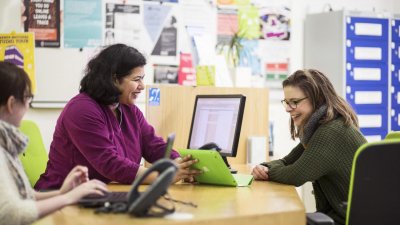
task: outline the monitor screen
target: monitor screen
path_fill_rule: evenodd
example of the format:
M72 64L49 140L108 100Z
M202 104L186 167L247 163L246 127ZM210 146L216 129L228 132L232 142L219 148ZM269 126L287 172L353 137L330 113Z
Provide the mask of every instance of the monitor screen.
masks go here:
M192 120L189 137L188 148L193 149L198 149L202 146L209 143L215 143L220 149L221 155L235 157L237 152L237 148L239 140L242 121L246 97L242 95L198 95L196 97Z

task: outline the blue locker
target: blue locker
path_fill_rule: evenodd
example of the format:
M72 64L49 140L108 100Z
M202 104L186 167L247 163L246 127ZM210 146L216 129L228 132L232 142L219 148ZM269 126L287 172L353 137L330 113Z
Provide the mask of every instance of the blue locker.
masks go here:
M400 131L400 107L392 107L391 114L391 130L398 131Z
M346 25L347 39L356 39L373 40L377 41L388 40L388 19L377 18L355 17L346 17Z
M376 107L381 108L385 108L387 111L388 101L388 87L383 85L384 86L374 86L358 85L346 86L346 100L351 104L354 109L361 108L369 108L372 110L376 108Z
M387 131L388 129L388 112L387 108L355 108L359 121L360 129L367 131L382 130Z
M388 62L388 42L375 41L353 40L346 40L346 52L347 62Z
M393 85L391 88L391 101L392 107L393 109L395 107L400 108L400 86L396 85Z
M392 29L392 41L400 41L400 31L399 33L400 27L400 20L396 19L392 19L391 21Z
M367 140L368 142L375 141L383 140L387 134L388 132L384 130L369 130L361 129L361 131ZM379 139L376 138L377 135Z
M392 85L396 86L400 86L400 64L392 64L391 67L391 71Z
M392 42L391 45L391 58L393 63L400 63L400 41L398 42Z
M391 55L392 29L400 29L400 21L393 21L388 17L385 18L378 14L367 12L358 12L355 14L350 11L341 11L310 15L306 16L305 37L305 66L309 68L318 68L327 73L336 88L340 93L355 110L357 115L363 118L378 118L379 125L370 127L362 127L361 130L365 135L379 136L379 140L386 135L390 127L391 94L390 90L392 77L400 74L400 57L399 63L391 62ZM398 69L391 74L393 64L399 65ZM318 54L314 49L320 49L328 54ZM395 42L400 43L400 35L397 34ZM375 121L367 119L362 121L367 123Z
M346 78L347 84L372 85L388 85L388 75L387 77L388 65L385 63L374 63L354 62L348 62L346 65Z

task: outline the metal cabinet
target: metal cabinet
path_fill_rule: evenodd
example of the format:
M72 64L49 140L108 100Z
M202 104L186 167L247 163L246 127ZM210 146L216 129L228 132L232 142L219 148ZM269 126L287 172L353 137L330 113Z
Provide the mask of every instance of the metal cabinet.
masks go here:
M392 18L391 21L391 43L390 47L391 65L391 71L390 69L391 77L391 90L390 88L391 105L390 118L391 130L396 130L396 131L400 130L400 31L399 33L400 27L400 19Z
M307 15L305 22L305 68L315 68L327 74L338 92L355 110L359 119L360 129L369 141L384 139L389 130L400 130L400 81L399 77L400 69L400 41L399 30L400 22L387 16L378 15L374 13L343 11ZM391 59L397 57L395 61Z

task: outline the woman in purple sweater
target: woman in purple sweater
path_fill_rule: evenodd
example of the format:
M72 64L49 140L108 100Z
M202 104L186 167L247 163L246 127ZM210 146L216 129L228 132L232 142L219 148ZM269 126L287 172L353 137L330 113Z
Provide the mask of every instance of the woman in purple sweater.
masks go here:
M107 183L113 181L129 185L138 176L144 173L146 168L140 164L141 157L152 163L163 157L166 145L162 138L156 136L154 129L146 120L141 112L135 104L136 100L145 87L143 82L146 60L143 55L134 48L121 44L115 44L104 49L88 63L85 74L81 82L80 93L69 101L58 119L50 148L49 159L46 170L35 185L35 189L48 189L59 188L70 170L77 165L88 166L90 179L97 179ZM196 162L188 157L180 158L177 152L173 151L171 156L179 165L180 169L174 181L189 178L199 173L199 171L189 169L189 166ZM154 180L156 175L148 177L145 182L150 183Z

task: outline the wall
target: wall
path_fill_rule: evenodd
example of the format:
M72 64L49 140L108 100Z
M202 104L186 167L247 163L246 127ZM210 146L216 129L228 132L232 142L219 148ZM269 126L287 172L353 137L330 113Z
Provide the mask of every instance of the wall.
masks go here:
M317 0L307 0L299 1L287 0L288 4L292 10L292 19L291 23L292 27L291 48L290 54L291 58L290 67L292 72L299 68L303 68L303 22L307 13L315 13L329 10L327 4L330 4L333 10L361 10L370 11L374 9L377 11L400 12L400 3L396 0L333 0L329 1ZM284 112L283 108L277 99L282 99L283 95L281 91L275 91L275 93L271 93L272 98L270 110L270 119L274 121L275 131L275 152L277 157L285 155L296 142L288 142L289 137L288 130L288 123L289 117ZM19 1L11 0L2 0L0 3L0 33L9 32L18 28L20 23L19 15ZM33 109L26 116L27 119L35 119L39 124L44 136L46 147L50 145L52 133L56 119L61 111L57 109ZM143 104L144 96L142 97L140 105L144 106ZM147 80L148 83L152 81Z
M323 12L328 10L328 4L335 10L353 10L370 11L375 10L378 12L385 11L393 13L400 12L400 2L397 0L333 0L329 1L325 0L304 0L300 1L294 0L287 0L288 4L292 10L292 19L291 21L292 29L290 57L291 57L290 66L292 72L303 67L303 22L306 14L311 13ZM275 130L274 134L275 140L275 154L274 158L279 158L287 154L296 143L290 140L288 123L289 117L285 112L278 99L283 99L283 95L281 91L271 91L270 112L270 120L274 122ZM45 144L48 150L49 148L56 121L61 110L57 109L31 109L27 114L25 118L37 121L43 134ZM0 32L9 32L19 26L20 21L17 15L19 15L18 1L12 0L0 0ZM308 211L313 211L313 204L306 199L305 203ZM312 198L309 194L309 188L304 188L307 191L306 198ZM143 99L144 95L139 106L144 109ZM279 3L283 1L270 1Z

